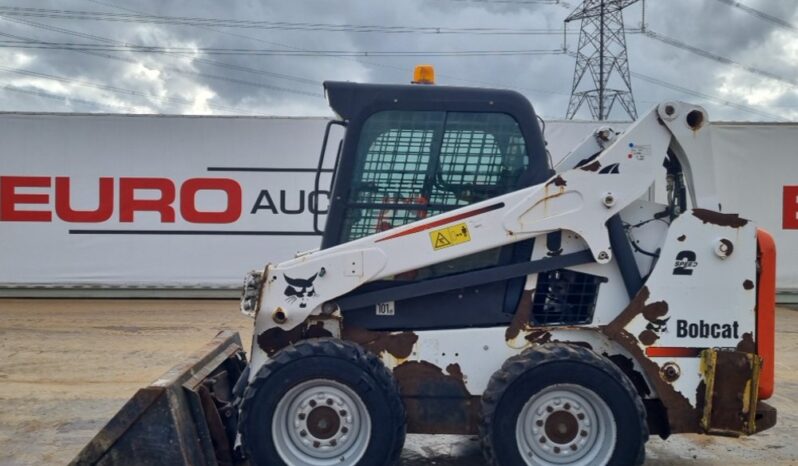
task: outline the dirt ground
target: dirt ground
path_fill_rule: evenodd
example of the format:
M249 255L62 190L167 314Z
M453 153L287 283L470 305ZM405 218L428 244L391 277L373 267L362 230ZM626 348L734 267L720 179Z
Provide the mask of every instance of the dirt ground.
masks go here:
M239 331L248 349L252 322L237 312L237 302L228 300L0 300L0 465L66 464L140 386L146 385L224 328ZM682 464L725 465L761 463L776 464L798 464L798 443L794 440L798 419L798 311L779 309L777 319L776 393L770 401L779 411L779 422L776 427L757 436L738 439L697 436L675 436L665 441L653 438L648 445L648 464L661 466ZM409 435L403 455L403 465L482 465L478 442L468 436L431 436Z

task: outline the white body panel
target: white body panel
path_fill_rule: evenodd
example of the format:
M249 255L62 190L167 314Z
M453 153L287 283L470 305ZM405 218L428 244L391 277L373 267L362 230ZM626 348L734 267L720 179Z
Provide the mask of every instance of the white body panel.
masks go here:
M380 353L387 366L393 368L400 363L411 361L422 361L430 363L441 368L445 368L452 364L458 364L463 374L464 382L469 393L474 396L481 396L495 370L507 359L534 345L525 338L529 331L522 332L514 340L505 340L505 327L482 328L415 332L419 338L410 357L405 360L397 361L387 352ZM619 355L631 359L630 355L619 346L600 334L591 330L565 329L551 329L546 338L550 341L575 341L589 344L592 349L600 354Z

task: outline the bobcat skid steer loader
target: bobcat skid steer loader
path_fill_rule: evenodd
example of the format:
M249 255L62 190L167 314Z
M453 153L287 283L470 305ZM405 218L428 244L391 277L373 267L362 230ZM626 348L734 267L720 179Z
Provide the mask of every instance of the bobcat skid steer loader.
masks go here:
M330 205L320 248L247 275L240 310L255 319L250 359L233 388L201 390L202 381L180 387L180 397L199 400L174 416L196 428L201 461L185 455L184 463L247 461L256 465L385 465L397 462L406 433L479 435L488 465L640 465L648 436L693 433L736 436L755 434L776 424L776 410L760 400L772 396L774 384L775 247L771 236L745 219L724 210L715 190L710 126L703 108L679 102L662 102L620 134L601 127L552 168L537 118L526 98L512 91L431 85L431 68L419 67L414 86L325 82L327 99L339 118L328 125L324 148L333 124L346 129L335 160ZM664 191L662 204L650 198L654 183ZM319 174L326 160L322 149Z

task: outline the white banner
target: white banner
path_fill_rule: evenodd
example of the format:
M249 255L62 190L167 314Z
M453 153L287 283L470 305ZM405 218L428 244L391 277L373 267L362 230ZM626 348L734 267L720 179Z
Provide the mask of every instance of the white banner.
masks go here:
M716 166L716 179L724 212L739 212L742 217L750 219L773 235L777 249L777 288L784 290L798 291L798 124L747 124L723 123L714 125L713 142Z
M283 261L299 251L318 247L320 237L313 232L314 180L325 119L311 119L58 115L28 115L0 114L0 138L3 142L0 172L0 282L4 285L78 285L186 287L238 286L246 270L263 267L265 261ZM326 209L327 199L323 192L319 208ZM333 147L328 158L333 164L335 152Z
M318 247L321 238L314 232L313 209L319 197L320 227L324 224L330 173L324 172L319 195L314 192L314 178L326 120L321 118L282 118L21 114L0 114L0 137L3 143L0 159L0 286L207 287L238 287L245 271L290 258L297 252ZM798 289L798 230L798 188L798 179L793 179L798 125L715 124L715 147L718 185L725 212L738 211L775 235L779 252L778 287L786 289ZM596 122L548 122L546 134L554 164L598 125ZM326 158L328 169L334 160L341 129L334 127ZM615 130L626 125L609 123Z

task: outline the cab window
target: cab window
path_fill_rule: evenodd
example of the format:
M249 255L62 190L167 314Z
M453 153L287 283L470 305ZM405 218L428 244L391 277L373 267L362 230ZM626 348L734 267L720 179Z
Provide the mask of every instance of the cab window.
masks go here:
M393 228L453 209L500 195L517 189L518 179L528 166L528 157L525 142L517 122L507 114L483 112L386 111L373 114L362 127L344 220L341 242L349 241Z

